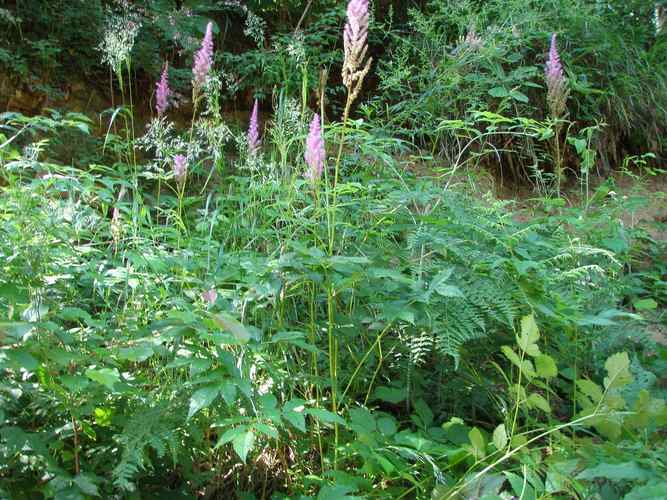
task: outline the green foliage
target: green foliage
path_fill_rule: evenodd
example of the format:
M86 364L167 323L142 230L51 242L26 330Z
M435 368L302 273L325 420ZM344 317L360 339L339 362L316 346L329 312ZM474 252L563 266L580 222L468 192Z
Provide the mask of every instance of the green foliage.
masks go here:
M407 144L394 135L432 142L433 152L459 141L448 175L497 147L498 136L532 147L533 177L545 194L553 194L543 175L562 125L540 115L537 55L555 7L569 6L565 27L572 45L581 17L627 19L642 9L572 12L579 2L550 2L523 13L524 1L499 2L433 2L409 14L415 36L394 39L398 48L382 69L383 97L364 108L365 118L324 125L328 163L321 179L304 178L303 146L317 67L332 62L342 8L326 1L304 16L305 59L292 59L263 45L263 20L231 3L193 2L193 14L170 22L167 2L152 2L130 15L152 20L114 76L123 102L102 114L103 137L94 137L93 121L82 114L49 110L47 116L0 114L0 496L11 498L168 498L172 497L305 498L638 498L663 495L667 479L664 432L667 416L661 379L667 362L666 348L650 338L646 329L664 323L665 290L664 245L643 227L622 221L647 199L613 194L611 181L592 190L588 177L582 176L580 205L566 206L562 198L532 201L532 213L513 211L509 204L453 188L454 176L417 175L400 168ZM143 137L137 137L133 88L136 69L156 63L159 46L177 30L198 35L209 15L215 17L218 38L239 29L228 20L243 15L256 48L244 54L223 53L217 63L239 67L253 92L276 95L272 118L264 121L262 148L250 154L244 134L222 121L223 73L211 75L185 131L165 115L150 122ZM573 125L565 141L577 153L584 175L598 158L594 143L603 128L589 123L583 128ZM301 16L298 2L249 3L263 15ZM58 26L52 39L28 43L44 65L60 54ZM520 13L526 17L524 38L485 24ZM473 35L454 53L452 47L480 12L475 30L486 40L480 49ZM177 88L187 88L189 60L175 69ZM177 153L186 159L187 171L176 176L173 167ZM645 42L645 29L633 21L627 31ZM634 161L646 177L658 174L637 156ZM406 64L415 66L415 82L405 86ZM273 39L286 44L297 39L278 30ZM81 156L70 146L76 139L87 150ZM591 97L580 84L572 95ZM585 63L565 58L570 70ZM390 119L379 119L379 102Z

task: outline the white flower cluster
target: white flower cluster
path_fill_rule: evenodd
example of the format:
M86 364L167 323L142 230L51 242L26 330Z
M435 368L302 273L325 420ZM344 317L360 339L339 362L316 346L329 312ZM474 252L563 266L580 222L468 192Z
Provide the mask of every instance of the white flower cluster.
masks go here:
M109 65L114 71L118 71L122 64L126 62L129 58L137 35L141 27L141 23L138 16L127 10L120 14L110 14L107 18L104 34L101 42L98 48L102 53L102 62Z
M246 25L244 30L244 34L248 37L252 39L260 48L263 44L265 35L266 23L263 19L252 12L248 9L246 17Z

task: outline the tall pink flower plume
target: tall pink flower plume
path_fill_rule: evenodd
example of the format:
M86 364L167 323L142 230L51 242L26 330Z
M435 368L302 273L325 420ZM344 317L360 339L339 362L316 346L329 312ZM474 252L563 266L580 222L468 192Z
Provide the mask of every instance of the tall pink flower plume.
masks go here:
M166 111L169 105L169 97L171 93L169 86L168 79L168 63L165 63L163 71L160 79L156 87L156 108L158 116L162 116Z
M369 7L368 0L350 0L347 9L347 21L345 25L343 36L344 46L344 59L342 73L343 82L348 91L350 101L354 101L359 94L363 81L371 66L372 59L367 57L367 44L369 21Z
M324 168L325 158L325 148L320 121L320 116L316 113L311 122L308 136L306 142L306 149L304 157L309 169L304 175L308 179L312 182L316 182L321 176Z
M548 59L545 65L545 78L547 86L547 100L552 117L559 118L565 114L566 108L566 103L569 93L567 86L567 82L558 51L557 42L557 35L554 33L551 38L551 42Z
M174 157L173 170L174 176L179 183L184 182L187 174L187 159L183 154L179 154Z
M257 98L254 103L253 109L251 114L249 127L247 136L248 144L249 151L250 155L256 155L261 145L261 142L259 130L259 106Z
M211 305L215 304L218 295L216 290L215 289L212 289L202 292L201 296L203 301L210 305Z
M193 67L193 85L195 89L201 88L204 83L213 63L213 23L209 22L207 26L205 35L202 41L201 47L195 56Z
M347 12L347 22L344 31L344 42L350 46L363 46L367 40L369 16L368 9L369 5L367 0L352 0L348 3Z
M557 34L552 34L549 56L545 66L545 74L548 85L555 86L564 80L564 74L557 46Z

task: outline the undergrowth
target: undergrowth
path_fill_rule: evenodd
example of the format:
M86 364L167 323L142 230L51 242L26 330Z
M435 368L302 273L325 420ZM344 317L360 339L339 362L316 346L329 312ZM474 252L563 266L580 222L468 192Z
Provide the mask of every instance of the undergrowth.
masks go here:
M0 498L396 498L469 499L660 498L667 495L664 385L667 351L654 331L665 326L665 244L644 226L625 222L625 213L655 199L617 194L613 179L593 188L588 174L597 153L585 128L567 138L585 167L573 173L580 186L580 204L566 204L544 168L530 218L510 204L456 187L457 173L474 170L461 154L444 169L416 176L397 159L411 146L383 121L356 119L361 86L370 66L363 30L365 1L353 0L348 14L343 81L347 92L341 122L329 122L309 109L309 68L303 67L298 84L275 92L272 119L254 113L248 136L221 119L222 77L213 70L212 23L195 58L190 127L177 126L169 115L168 69L157 88L159 111L142 134L135 125L131 50L111 67L112 85L124 101L103 115L105 135L91 137L92 120L81 114L51 111L48 116L1 115L0 156ZM476 141L500 132L515 140L552 141L562 122L516 117L483 110L441 124L461 140ZM57 161L52 149L77 139L93 150L69 162ZM625 175L658 174L645 165ZM319 112L327 94L321 87Z

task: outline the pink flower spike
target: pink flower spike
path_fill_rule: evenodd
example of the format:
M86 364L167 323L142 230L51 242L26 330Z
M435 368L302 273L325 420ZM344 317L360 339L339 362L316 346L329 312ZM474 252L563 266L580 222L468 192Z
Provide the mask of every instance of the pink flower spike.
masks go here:
M179 154L174 157L174 161L173 168L174 176L179 183L184 183L187 172L187 159L183 154Z
M259 105L257 100L255 100L253 108L250 119L250 123L247 136L249 152L250 156L255 156L258 152L261 145L261 142L259 130Z
M557 36L554 32L551 39L551 44L548 59L545 66L545 72L547 81L550 86L555 86L564 80L564 74L557 46Z
M165 63L163 71L160 79L156 87L156 109L159 117L161 117L166 111L169 105L169 97L171 93L169 86L168 79L168 63Z
M211 68L213 61L213 22L208 22L205 35L202 41L201 47L195 56L193 67L193 87L198 90L202 87Z
M564 73L557 46L557 37L555 33L551 36L551 43L548 58L545 67L545 77L547 88L547 101L552 118L562 118L566 113L567 109L567 100L569 95L569 91L566 78Z
M309 169L304 175L308 179L314 183L318 181L322 174L324 168L325 158L325 147L321 127L319 114L315 114L310 124L309 134L306 141L306 149L304 157Z
M348 3L347 10L347 22L344 29L344 42L349 46L362 47L366 42L368 32L369 16L369 5L368 0L352 0Z
M210 305L216 304L215 303L217 299L217 292L215 289L211 289L206 291L202 292L201 296L203 301Z

